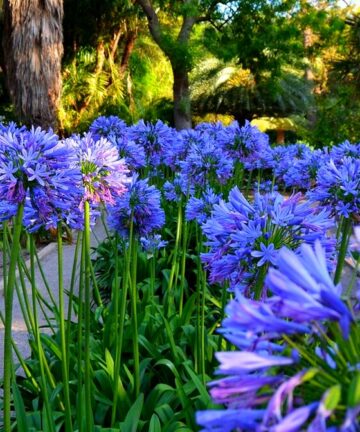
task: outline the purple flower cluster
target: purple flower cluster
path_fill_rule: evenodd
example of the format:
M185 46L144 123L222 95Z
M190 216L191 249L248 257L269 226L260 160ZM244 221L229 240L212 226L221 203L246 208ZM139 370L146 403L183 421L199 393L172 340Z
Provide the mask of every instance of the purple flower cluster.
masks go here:
M274 295L260 303L240 296L229 304L221 333L241 351L224 352L216 354L220 364L218 374L226 376L210 384L213 401L224 405L229 409L198 412L197 421L207 431L278 431L291 432L304 431L315 432L356 431L359 427L360 399L354 395L353 386L359 383L360 351L352 345L360 334L347 305L341 300L342 288L334 285L328 272L325 252L317 241L314 248L305 244L300 247L300 255L284 248L280 251L276 269L271 269L267 279L267 284Z
M145 152L147 166L155 168L164 162L165 154L176 150L178 146L178 136L177 132L160 121L157 121L156 124L147 123L142 120L140 120L136 125L132 126L128 129L128 140L133 142L143 148Z
M213 210L215 204L219 204L221 196L216 194L211 188L207 188L201 195L199 199L193 196L190 198L186 205L185 216L188 221L192 220L196 220L200 224L204 223L211 214Z
M308 192L310 200L319 202L323 207L327 208L335 215L339 215L348 218L359 215L360 211L360 158L343 157L340 162L336 163L332 160L320 167L317 173L316 183L315 187Z
M330 149L312 150L304 144L295 144L283 146L270 147L268 136L246 121L242 127L235 121L229 126L224 126L220 123L201 123L193 129L178 132L158 120L155 124L142 121L129 127L116 116L100 117L93 122L90 129L97 140L101 135L114 143L130 168L137 170L146 167L146 175L151 177L164 175L160 166L166 167L171 172L180 173L184 181L198 187L210 186L214 188L219 181L223 186L231 183L233 170L239 165L246 170L266 170L267 174L287 188L304 190L310 188L315 184L318 170L331 159L337 165L343 163L343 159L347 157L359 160L360 144L352 144L347 141Z
M155 253L155 252L167 246L168 242L162 239L161 235L159 234L153 234L148 236L140 238L140 243L142 247L142 248L151 258Z
M124 160L120 159L117 147L105 138L96 139L91 133L86 133L82 137L75 136L64 141L67 145L72 147L76 153L77 157L77 163L80 167L83 184L85 189L84 200L87 200L93 204L98 204L103 203L112 206L115 202L115 198L123 194L126 190L129 179L127 176L128 170Z
M331 257L334 251L334 242L326 237L327 230L333 226L333 222L326 211L320 211L310 205L309 201L302 201L301 194L293 195L287 199L275 192L271 194L255 194L254 203L248 202L236 186L230 193L228 202L222 201L214 207L212 215L202 227L207 240L206 245L210 248L207 253L202 254L202 260L210 271L210 282L215 283L229 282L231 290L250 290L257 278L259 267L276 263L278 252L282 246L287 246L295 251L301 243L314 243L316 239L320 239L328 247L328 256Z
M95 140L98 140L103 137L114 143L115 143L119 140L125 139L127 132L127 126L125 122L116 116L111 116L107 117L103 116L100 116L91 124L89 130L93 135Z
M74 203L79 202L83 193L80 170L76 165L76 154L72 147L61 141L51 130L47 132L38 128L32 128L28 130L24 128L16 128L15 124L10 124L8 128L3 127L0 137L0 198L3 203L0 219L4 220L14 215L18 204L25 204L24 224L31 232L42 226L49 227L56 227L57 223L67 214L68 210Z
M178 202L184 197L189 195L193 195L194 191L194 186L190 183L189 183L185 177L177 173L172 181L166 181L163 186L163 190L164 196L167 201L173 201Z
M223 149L229 154L229 156L237 161L242 162L246 168L251 170L259 168L265 168L269 166L266 160L267 155L271 150L269 144L269 138L267 134L260 132L258 128L250 124L247 120L242 128L237 122L233 122L224 132L224 127L221 139Z
M161 206L161 194L157 188L148 184L148 179L139 179L137 175L134 175L128 189L125 194L117 198L114 206L109 208L108 224L110 228L116 231L123 237L128 238L131 223L133 223L133 232L137 235L146 237L153 234L156 230L161 229L165 222L165 213Z
M332 147L329 153L330 158L336 163L342 162L340 161L346 157L357 158L359 158L360 156L360 143L356 144L353 144L348 141L346 141L336 146Z
M181 173L181 175L185 177L188 183L203 188L215 183L225 184L231 177L233 172L233 161L224 153L222 149L215 141L206 139L206 134L200 140L190 146L186 159L179 162Z
M282 182L287 187L301 189L309 189L315 182L317 171L324 162L329 159L327 152L322 150L312 150L304 144L294 144L292 145L274 147L271 151L267 153L268 161L269 166L272 168L274 177L276 178L278 182Z
M107 117L101 116L92 123L89 130L93 135L95 140L99 140L101 137L105 138L116 146L119 152L119 156L124 159L126 164L131 170L143 168L146 164L144 148L133 141L129 140L128 133L128 128L124 121L115 116L111 116Z

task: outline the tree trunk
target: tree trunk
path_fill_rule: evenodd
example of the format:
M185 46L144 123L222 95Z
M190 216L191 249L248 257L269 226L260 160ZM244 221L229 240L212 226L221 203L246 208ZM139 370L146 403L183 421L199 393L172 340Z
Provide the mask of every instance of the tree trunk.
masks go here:
M276 144L281 145L285 144L285 130L281 129L277 129L276 132Z
M314 60L311 54L311 48L314 43L314 35L312 30L310 27L306 27L303 33L303 41L307 63L305 66L304 76L306 81L310 84L313 93L315 93L314 75L313 71L312 66ZM314 128L317 120L316 106L312 104L309 108L306 116L308 121L311 128Z
M174 125L177 130L188 129L192 128L191 115L191 106L190 93L188 71L183 69L178 68L172 64L173 75L174 79L173 88L174 112Z
M130 56L135 46L135 42L137 37L137 33L134 31L129 31L129 32L126 39L125 44L120 66L120 74L124 74L128 66L129 62Z
M7 83L10 95L20 120L25 123L38 125L44 128L56 128L57 109L61 88L61 61L63 53L63 34L62 30L63 0L4 0L4 30L3 45Z

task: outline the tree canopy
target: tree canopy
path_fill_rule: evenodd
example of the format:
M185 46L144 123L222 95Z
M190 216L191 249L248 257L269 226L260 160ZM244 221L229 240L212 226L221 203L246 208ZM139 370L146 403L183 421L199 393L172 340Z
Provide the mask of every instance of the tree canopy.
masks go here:
M296 115L301 121L303 132L299 138L317 145L335 142L346 138L359 139L356 130L359 99L360 68L359 63L359 16L355 7L335 0L307 1L303 0L104 0L64 0L62 83L61 99L57 109L60 133L69 134L73 129L84 130L99 114L116 114L130 123L142 118L149 120L160 118L179 129L190 127L193 122L206 117L228 116L243 121L262 117L285 118ZM8 88L3 83L0 110L4 118L16 118ZM6 41L6 29L2 40Z

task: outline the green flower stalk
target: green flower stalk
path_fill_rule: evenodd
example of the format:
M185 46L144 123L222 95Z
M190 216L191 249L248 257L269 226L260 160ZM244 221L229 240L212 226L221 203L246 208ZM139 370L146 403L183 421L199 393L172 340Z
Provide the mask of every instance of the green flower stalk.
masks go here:
M340 282L341 277L345 261L347 251L352 230L352 218L344 218L342 224L341 241L339 251L337 264L335 273L334 278L334 283L337 284Z
M38 353L39 362L41 378L41 389L43 396L48 427L49 427L51 432L55 432L54 416L50 405L50 401L48 396L47 381L45 375L44 359L46 361L41 343L39 326L37 310L37 301L38 293L36 285L35 268L35 243L32 235L30 238L30 275L32 294L33 318L33 328L34 336Z
M85 261L84 290L84 377L85 399L85 413L86 431L91 431L94 423L93 419L92 404L92 380L90 358L90 336L91 330L90 326L91 312L91 271L90 248L91 247L90 240L90 205L88 201L84 201L84 239Z
M124 272L122 280L122 287L120 303L120 311L118 310L117 305L119 301L118 292L114 291L113 296L114 305L115 325L115 359L113 383L114 387L113 392L112 418L111 423L113 427L115 423L118 400L118 380L119 380L122 361L122 352L125 323L127 298L129 282L131 255L131 250L133 242L133 219L132 215L130 219L129 236L129 240L128 247L125 251L125 255ZM114 290L118 290L118 283L117 272L119 256L118 257L117 240L115 246L116 247L115 262L115 273ZM116 240L118 239L118 235L115 236Z
M59 321L61 345L61 353L62 359L61 363L65 410L65 428L66 432L72 432L72 422L70 398L68 367L68 360L66 340L65 315L64 300L63 271L63 255L62 232L62 224L58 222L57 236L58 258L58 286L59 308Z
M12 350L12 323L13 299L16 275L16 265L20 250L20 237L22 229L22 221L24 206L23 204L19 204L16 216L14 220L13 245L11 251L7 283L5 289L5 315L4 350L4 421L4 429L6 432L11 430L11 383L13 371Z

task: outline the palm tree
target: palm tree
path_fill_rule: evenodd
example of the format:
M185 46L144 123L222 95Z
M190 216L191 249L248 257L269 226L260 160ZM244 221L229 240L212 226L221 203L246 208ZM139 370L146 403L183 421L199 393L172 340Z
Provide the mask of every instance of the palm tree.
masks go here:
M309 105L313 103L310 83L303 79L301 71L283 68L280 74L274 75L264 73L255 77L249 69L244 69L234 62L224 63L216 59L208 59L199 65L192 77L192 99L194 112L200 116L208 113L225 114L231 115L241 123L245 120L263 116L282 117L287 117L291 115L304 115L307 111Z
M35 124L46 128L50 127L56 128L57 109L61 88L61 61L63 53L63 33L62 29L63 11L63 0L24 0L20 1L3 0L4 28L3 42L5 70L9 92L16 109L19 120L27 124Z

